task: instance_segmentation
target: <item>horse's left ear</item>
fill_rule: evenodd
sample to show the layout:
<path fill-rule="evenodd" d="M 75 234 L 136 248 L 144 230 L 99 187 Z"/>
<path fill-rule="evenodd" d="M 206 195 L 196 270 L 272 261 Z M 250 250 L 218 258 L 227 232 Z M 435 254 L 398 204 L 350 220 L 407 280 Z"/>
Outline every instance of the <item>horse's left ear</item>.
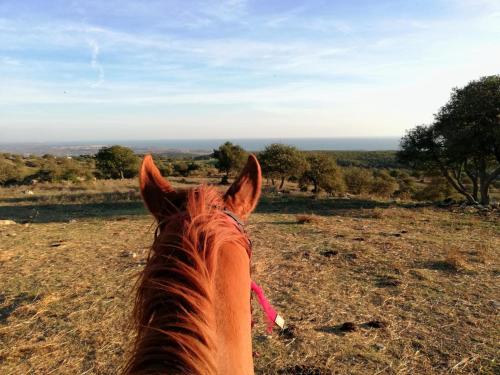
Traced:
<path fill-rule="evenodd" d="M 243 220 L 246 220 L 250 214 L 255 208 L 258 202 L 260 196 L 262 183 L 261 169 L 257 158 L 251 154 L 248 158 L 246 165 L 237 179 L 228 190 L 224 196 L 226 207 L 237 215 Z"/>
<path fill-rule="evenodd" d="M 146 155 L 144 158 L 141 166 L 139 175 L 140 189 L 142 197 L 146 206 L 156 219 L 160 219 L 163 212 L 166 208 L 166 202 L 167 194 L 174 192 L 174 189 L 168 181 L 162 177 L 160 172 L 156 166 L 151 155 Z"/>

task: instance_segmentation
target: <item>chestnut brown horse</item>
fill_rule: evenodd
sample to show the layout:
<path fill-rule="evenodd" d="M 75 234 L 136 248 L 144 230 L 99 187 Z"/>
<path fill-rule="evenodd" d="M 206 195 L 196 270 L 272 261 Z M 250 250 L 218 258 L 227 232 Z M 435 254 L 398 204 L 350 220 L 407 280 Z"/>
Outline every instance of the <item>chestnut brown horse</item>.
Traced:
<path fill-rule="evenodd" d="M 252 346 L 251 342 L 250 273 L 249 254 L 251 250 L 249 240 L 231 215 L 245 221 L 256 206 L 260 195 L 262 179 L 260 166 L 255 156 L 250 155 L 246 165 L 240 175 L 224 195 L 217 188 L 203 185 L 190 189 L 176 191 L 161 175 L 150 156 L 145 157 L 140 170 L 140 189 L 146 206 L 156 219 L 159 227 L 146 265 L 139 280 L 134 310 L 136 337 L 132 354 L 125 368 L 125 374 L 247 374 L 253 374 Z"/>

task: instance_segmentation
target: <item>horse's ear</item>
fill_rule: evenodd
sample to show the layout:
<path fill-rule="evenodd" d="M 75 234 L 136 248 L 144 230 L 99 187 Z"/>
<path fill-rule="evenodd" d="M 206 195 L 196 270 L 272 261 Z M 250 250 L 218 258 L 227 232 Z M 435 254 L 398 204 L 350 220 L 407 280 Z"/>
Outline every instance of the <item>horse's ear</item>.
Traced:
<path fill-rule="evenodd" d="M 240 175 L 227 191 L 225 195 L 225 201 L 226 207 L 240 217 L 241 219 L 246 220 L 250 214 L 255 208 L 258 202 L 260 196 L 262 183 L 261 169 L 257 158 L 251 154 L 249 156 L 246 164 Z"/>
<path fill-rule="evenodd" d="M 161 213 L 165 208 L 167 194 L 174 192 L 174 190 L 170 183 L 162 177 L 160 171 L 156 166 L 151 155 L 146 155 L 143 160 L 140 170 L 139 178 L 141 195 L 146 206 L 153 215 L 158 219 L 161 217 Z"/>

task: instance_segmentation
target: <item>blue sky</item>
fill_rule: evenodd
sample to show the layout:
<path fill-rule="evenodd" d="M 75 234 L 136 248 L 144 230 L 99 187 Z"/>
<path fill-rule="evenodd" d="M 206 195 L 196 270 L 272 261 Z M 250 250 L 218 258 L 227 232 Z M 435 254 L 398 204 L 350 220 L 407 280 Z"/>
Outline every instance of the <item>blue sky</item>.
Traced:
<path fill-rule="evenodd" d="M 485 75 L 500 73 L 500 0 L 347 1 L 245 0 L 197 1 L 177 0 L 149 1 L 109 0 L 70 1 L 0 0 L 0 141 L 134 140 L 143 139 L 207 138 L 398 136 L 414 125 L 431 121 L 432 115 L 447 101 L 451 88 Z"/>

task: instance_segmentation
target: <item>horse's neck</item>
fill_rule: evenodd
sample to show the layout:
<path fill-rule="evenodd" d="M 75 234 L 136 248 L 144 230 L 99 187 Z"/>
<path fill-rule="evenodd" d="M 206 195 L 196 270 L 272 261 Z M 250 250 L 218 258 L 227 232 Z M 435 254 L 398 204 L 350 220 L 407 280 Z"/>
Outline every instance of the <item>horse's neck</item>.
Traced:
<path fill-rule="evenodd" d="M 215 299 L 216 335 L 217 353 L 216 362 L 219 374 L 253 374 L 253 367 L 251 333 L 250 288 L 250 278 L 249 261 L 247 253 L 243 247 L 228 244 L 220 249 L 217 259 L 217 271 L 215 277 Z"/>

